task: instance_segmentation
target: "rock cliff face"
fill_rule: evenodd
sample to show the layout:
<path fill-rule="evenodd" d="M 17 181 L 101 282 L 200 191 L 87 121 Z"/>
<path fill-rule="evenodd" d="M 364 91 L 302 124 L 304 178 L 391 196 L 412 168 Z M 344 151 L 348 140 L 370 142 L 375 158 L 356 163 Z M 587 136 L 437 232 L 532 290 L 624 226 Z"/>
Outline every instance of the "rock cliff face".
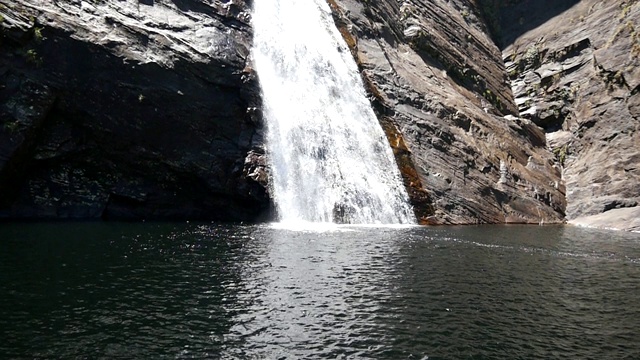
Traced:
<path fill-rule="evenodd" d="M 640 48 L 640 3 L 636 1 L 598 1 L 594 0 L 566 1 L 522 1 L 500 8 L 503 19 L 511 19 L 511 26 L 502 37 L 505 48 L 503 53 L 520 114 L 545 130 L 549 145 L 564 168 L 564 179 L 567 190 L 567 219 L 578 224 L 634 230 L 640 230 L 640 219 L 637 215 L 640 199 Z M 549 11 L 555 6 L 562 6 L 561 12 L 541 17 L 547 20 L 527 27 L 528 19 Z"/>
<path fill-rule="evenodd" d="M 489 8 L 467 0 L 397 1 L 370 0 L 365 2 L 351 0 L 331 1 L 336 21 L 351 46 L 380 117 L 386 125 L 396 130 L 390 137 L 392 145 L 401 144 L 395 150 L 409 160 L 405 167 L 400 160 L 402 172 L 414 176 L 414 181 L 407 181 L 411 194 L 428 192 L 433 211 L 421 213 L 423 222 L 441 224 L 490 223 L 555 223 L 564 221 L 565 197 L 560 166 L 547 146 L 544 132 L 530 120 L 519 117 L 500 51 L 491 38 L 486 18 Z"/>
<path fill-rule="evenodd" d="M 0 0 L 2 37 L 0 47 L 0 218 L 179 218 L 233 220 L 256 220 L 268 206 L 264 182 L 259 116 L 254 112 L 260 98 L 255 76 L 247 64 L 252 36 L 249 5 L 243 1 L 149 0 L 132 1 L 26 0 Z"/>
<path fill-rule="evenodd" d="M 640 34 L 636 28 L 640 11 L 638 1 L 425 0 L 328 0 L 338 26 L 353 52 L 374 107 L 389 138 L 417 214 L 423 223 L 440 224 L 494 223 L 557 223 L 592 216 L 608 225 L 606 213 L 635 222 L 640 196 L 638 98 Z M 147 0 L 131 1 L 65 0 L 0 0 L 0 218 L 202 218 L 228 220 L 256 220 L 269 209 L 257 79 L 248 61 L 252 37 L 249 0 Z"/>

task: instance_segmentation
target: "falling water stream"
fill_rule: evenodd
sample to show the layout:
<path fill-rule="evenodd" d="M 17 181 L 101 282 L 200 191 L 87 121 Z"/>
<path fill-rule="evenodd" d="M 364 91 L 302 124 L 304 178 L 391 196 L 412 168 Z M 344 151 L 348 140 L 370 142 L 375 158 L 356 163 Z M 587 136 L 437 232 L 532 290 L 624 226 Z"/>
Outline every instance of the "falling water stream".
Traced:
<path fill-rule="evenodd" d="M 280 222 L 327 222 L 359 224 L 412 224 L 415 219 L 391 149 L 366 96 L 356 64 L 344 40 L 334 24 L 330 9 L 325 0 L 261 0 L 255 2 L 253 20 L 255 33 L 253 54 L 263 93 L 264 112 L 267 124 L 267 149 L 270 159 L 273 193 Z"/>

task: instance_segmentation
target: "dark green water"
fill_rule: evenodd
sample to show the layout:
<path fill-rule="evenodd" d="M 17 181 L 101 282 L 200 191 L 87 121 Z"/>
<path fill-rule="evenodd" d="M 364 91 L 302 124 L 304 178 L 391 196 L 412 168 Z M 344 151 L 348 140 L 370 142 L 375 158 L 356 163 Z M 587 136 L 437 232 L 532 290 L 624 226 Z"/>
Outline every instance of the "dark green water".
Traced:
<path fill-rule="evenodd" d="M 77 224 L 0 224 L 0 358 L 112 359 L 116 358 L 175 359 L 197 358 L 258 359 L 640 359 L 640 235 L 565 227 L 509 226 L 438 228 L 341 228 L 323 232 L 282 230 L 264 226 L 230 226 L 226 225 L 81 223 Z"/>

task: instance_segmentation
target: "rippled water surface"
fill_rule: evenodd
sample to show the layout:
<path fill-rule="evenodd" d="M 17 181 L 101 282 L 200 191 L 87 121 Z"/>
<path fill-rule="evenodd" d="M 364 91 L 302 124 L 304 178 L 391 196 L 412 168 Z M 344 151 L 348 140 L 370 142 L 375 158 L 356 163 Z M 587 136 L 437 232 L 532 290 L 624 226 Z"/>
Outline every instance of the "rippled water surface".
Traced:
<path fill-rule="evenodd" d="M 510 226 L 435 228 L 388 228 L 340 227 L 315 231 L 290 230 L 269 226 L 239 226 L 206 224 L 143 224 L 83 223 L 75 224 L 0 224 L 0 358 L 117 358 L 330 359 L 553 359 L 640 359 L 640 235 L 566 227 Z"/>

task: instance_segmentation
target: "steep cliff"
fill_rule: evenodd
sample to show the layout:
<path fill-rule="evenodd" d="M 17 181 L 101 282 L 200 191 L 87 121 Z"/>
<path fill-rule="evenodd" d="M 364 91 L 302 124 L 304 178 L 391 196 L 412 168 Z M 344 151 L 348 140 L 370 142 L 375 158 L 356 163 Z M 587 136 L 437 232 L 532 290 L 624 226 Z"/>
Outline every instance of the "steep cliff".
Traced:
<path fill-rule="evenodd" d="M 425 0 L 329 0 L 336 22 L 356 58 L 372 102 L 393 148 L 418 217 L 423 223 L 442 224 L 485 223 L 560 223 L 567 218 L 575 222 L 605 226 L 632 229 L 638 227 L 640 140 L 638 133 L 640 36 L 636 28 L 640 11 L 638 1 Z M 0 0 L 0 218 L 200 218 L 234 220 L 256 220 L 269 209 L 257 79 L 249 60 L 252 35 L 249 0 L 199 0 L 79 1 Z"/>
<path fill-rule="evenodd" d="M 268 199 L 265 191 L 259 117 L 255 114 L 259 93 L 255 76 L 247 64 L 252 36 L 249 5 L 242 1 L 208 1 L 186 0 L 158 1 L 0 0 L 1 41 L 0 46 L 0 218 L 201 218 L 225 220 L 255 220 L 267 209 Z"/>
<path fill-rule="evenodd" d="M 389 132 L 392 145 L 409 160 L 401 169 L 415 180 L 407 181 L 412 193 L 428 193 L 433 211 L 423 213 L 422 222 L 442 224 L 487 223 L 557 223 L 563 221 L 566 203 L 560 168 L 547 146 L 544 131 L 530 120 L 519 117 L 500 50 L 490 36 L 490 29 L 487 19 L 492 8 L 466 0 L 436 0 L 430 1 L 410 0 L 401 2 L 377 0 L 362 1 L 336 0 L 330 1 L 338 25 L 351 46 L 379 115 Z"/>
<path fill-rule="evenodd" d="M 567 218 L 573 223 L 640 231 L 640 114 L 640 1 L 599 1 L 593 0 L 565 1 L 512 1 L 510 5 L 500 7 L 503 33 L 498 34 L 505 48 L 503 53 L 520 114 L 545 130 L 549 145 L 564 168 L 564 179 L 567 190 Z M 562 11 L 552 14 L 547 12 L 555 6 L 561 6 Z M 543 20 L 528 24 L 530 18 Z"/>

